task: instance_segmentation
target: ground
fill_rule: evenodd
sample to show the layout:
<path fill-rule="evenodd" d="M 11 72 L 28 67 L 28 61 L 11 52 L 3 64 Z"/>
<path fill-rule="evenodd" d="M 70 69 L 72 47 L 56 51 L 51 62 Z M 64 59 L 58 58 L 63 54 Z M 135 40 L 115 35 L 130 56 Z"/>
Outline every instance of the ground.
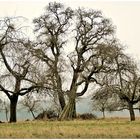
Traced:
<path fill-rule="evenodd" d="M 103 120 L 104 119 L 96 120 L 83 120 L 65 121 L 59 122 L 61 121 L 30 121 L 26 122 L 8 123 L 1 123 L 0 126 L 0 138 L 50 138 L 140 138 L 140 119 L 138 119 L 134 122 L 130 122 L 128 118 L 110 118 Z"/>

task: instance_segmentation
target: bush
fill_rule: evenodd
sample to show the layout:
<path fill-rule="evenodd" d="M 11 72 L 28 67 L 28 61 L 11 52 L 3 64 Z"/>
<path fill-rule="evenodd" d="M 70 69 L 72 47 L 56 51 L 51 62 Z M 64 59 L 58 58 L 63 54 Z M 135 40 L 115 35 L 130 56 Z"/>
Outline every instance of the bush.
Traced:
<path fill-rule="evenodd" d="M 44 119 L 42 120 L 46 119 L 44 120 L 49 119 L 54 119 L 58 118 L 58 115 L 54 112 L 56 111 L 51 110 L 48 110 L 44 111 L 38 115 L 35 119 L 40 120 Z"/>
<path fill-rule="evenodd" d="M 0 123 L 4 123 L 5 122 L 0 121 Z"/>
<path fill-rule="evenodd" d="M 79 114 L 78 117 L 79 118 L 84 120 L 97 119 L 97 116 L 91 113 L 86 113 L 82 114 Z"/>

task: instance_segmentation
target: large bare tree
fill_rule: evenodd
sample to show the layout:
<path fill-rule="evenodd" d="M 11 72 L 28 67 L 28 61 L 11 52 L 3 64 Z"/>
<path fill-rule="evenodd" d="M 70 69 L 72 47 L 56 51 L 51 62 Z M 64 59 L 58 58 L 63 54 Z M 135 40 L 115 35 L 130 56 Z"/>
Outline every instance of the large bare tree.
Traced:
<path fill-rule="evenodd" d="M 68 29 L 70 25 L 70 21 L 72 17 L 73 13 L 73 11 L 68 7 L 69 8 L 65 8 L 62 4 L 54 2 L 55 3 L 48 3 L 50 4 L 46 7 L 45 12 L 43 15 L 38 18 L 34 19 L 35 29 L 35 34 L 36 32 L 38 36 L 37 41 L 37 43 L 35 43 L 35 47 L 30 48 L 30 50 L 34 56 L 35 56 L 44 62 L 45 62 L 48 68 L 47 69 L 47 73 L 46 77 L 48 77 L 48 79 L 52 84 L 53 85 L 52 87 L 53 93 L 57 95 L 62 110 L 64 109 L 65 105 L 65 100 L 63 88 L 63 79 L 61 76 L 65 71 L 65 61 L 63 58 L 63 48 L 66 42 L 66 34 Z"/>
<path fill-rule="evenodd" d="M 93 83 L 100 84 L 100 82 L 98 82 L 98 74 L 108 72 L 110 65 L 111 60 L 113 56 L 113 52 L 112 47 L 108 42 L 113 37 L 114 29 L 110 20 L 104 17 L 100 11 L 88 10 L 83 9 L 79 9 L 75 11 L 76 24 L 74 28 L 74 34 L 75 50 L 69 55 L 70 63 L 71 61 L 72 73 L 72 80 L 70 83 L 70 87 L 68 91 L 69 101 L 67 105 L 60 116 L 60 120 L 66 119 L 70 119 L 76 116 L 75 108 L 75 102 L 76 98 L 85 94 L 88 90 L 90 83 Z"/>
<path fill-rule="evenodd" d="M 9 98 L 10 102 L 10 122 L 16 122 L 17 118 L 16 117 L 16 109 L 19 96 L 22 96 L 28 93 L 39 86 L 33 81 L 31 71 L 31 67 L 32 63 L 31 62 L 31 58 L 32 58 L 29 52 L 25 49 L 24 44 L 25 39 L 26 41 L 24 34 L 23 35 L 21 25 L 19 28 L 19 24 L 14 24 L 20 19 L 18 18 L 14 18 L 6 17 L 8 18 L 1 19 L 0 22 L 0 55 L 1 65 L 0 80 L 1 78 L 0 84 L 0 88 L 3 93 Z"/>
<path fill-rule="evenodd" d="M 109 19 L 105 18 L 100 11 L 92 10 L 93 9 L 88 10 L 79 8 L 79 9 L 74 11 L 69 8 L 65 8 L 62 4 L 54 2 L 55 3 L 49 3 L 44 14 L 38 18 L 34 19 L 35 29 L 35 33 L 37 33 L 37 42 L 31 45 L 27 45 L 32 55 L 45 63 L 47 67 L 46 70 L 47 73 L 46 76 L 51 84 L 52 85 L 53 93 L 58 95 L 59 102 L 61 106 L 62 112 L 59 118 L 60 120 L 67 119 L 71 119 L 76 117 L 76 98 L 85 94 L 88 90 L 91 83 L 103 84 L 100 78 L 100 74 L 112 72 L 111 67 L 114 62 L 115 57 L 114 52 L 115 51 L 120 49 L 112 43 L 115 42 L 114 35 L 114 27 Z M 69 71 L 72 73 L 68 76 L 73 76 L 69 80 L 67 86 L 67 91 L 63 89 L 64 85 L 63 75 L 68 78 L 67 72 Z M 67 58 L 64 51 L 71 47 L 68 47 L 72 45 L 73 51 L 69 53 Z M 66 105 L 64 94 L 65 92 L 68 97 L 68 102 Z M 65 67 L 66 63 L 70 67 Z M 67 45 L 66 41 L 70 42 Z"/>
<path fill-rule="evenodd" d="M 109 46 L 107 40 L 111 40 L 112 36 L 114 32 L 114 28 L 111 23 L 109 19 L 105 18 L 100 11 L 88 10 L 83 9 L 79 9 L 74 12 L 69 8 L 65 8 L 62 4 L 54 2 L 49 4 L 46 8 L 46 13 L 38 18 L 34 19 L 35 26 L 35 30 L 38 34 L 38 43 L 33 47 L 29 48 L 33 55 L 46 63 L 50 72 L 47 76 L 50 77 L 50 80 L 53 86 L 54 91 L 58 94 L 59 101 L 62 109 L 63 110 L 60 116 L 60 120 L 70 118 L 70 119 L 76 116 L 75 103 L 77 96 L 82 96 L 86 92 L 88 88 L 91 82 L 99 83 L 95 77 L 96 74 L 102 71 L 106 71 L 107 64 L 109 60 L 112 55 L 111 46 Z M 69 71 L 70 68 L 72 77 L 68 84 L 67 91 L 63 91 L 63 86 L 64 81 L 62 79 L 63 74 Z M 68 55 L 68 58 L 65 57 L 63 48 L 69 48 L 68 44 L 66 44 L 66 38 L 69 42 L 69 46 L 75 44 L 73 52 Z M 67 93 L 69 100 L 67 106 L 65 102 L 64 93 Z M 70 64 L 70 67 L 68 68 L 65 67 L 66 61 L 71 60 L 66 64 Z M 79 90 L 83 85 L 84 87 L 81 92 Z"/>

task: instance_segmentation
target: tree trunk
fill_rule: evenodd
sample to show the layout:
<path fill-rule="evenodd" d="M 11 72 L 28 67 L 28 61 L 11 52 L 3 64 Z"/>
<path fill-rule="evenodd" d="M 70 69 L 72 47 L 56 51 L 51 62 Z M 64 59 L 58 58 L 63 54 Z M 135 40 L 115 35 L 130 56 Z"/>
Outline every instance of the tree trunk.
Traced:
<path fill-rule="evenodd" d="M 58 71 L 58 57 L 60 56 L 56 55 L 55 54 L 55 58 L 54 71 L 55 69 L 54 74 L 55 72 L 56 86 L 54 81 L 54 86 L 57 90 L 58 94 L 59 105 L 60 104 L 62 111 L 64 109 L 65 105 L 65 100 L 62 88 L 62 80 L 59 72 Z"/>
<path fill-rule="evenodd" d="M 6 120 L 8 123 L 8 109 L 6 107 L 5 110 Z"/>
<path fill-rule="evenodd" d="M 133 104 L 131 103 L 129 103 L 129 107 L 130 119 L 131 121 L 135 121 L 135 115 L 133 107 Z"/>
<path fill-rule="evenodd" d="M 72 118 L 76 118 L 76 101 L 74 101 L 74 106 Z"/>
<path fill-rule="evenodd" d="M 36 118 L 32 110 L 30 110 L 30 111 L 32 115 L 34 120 Z"/>
<path fill-rule="evenodd" d="M 12 95 L 10 99 L 10 124 L 12 122 L 16 122 L 17 121 L 16 114 L 16 110 L 18 98 L 18 95 Z"/>
<path fill-rule="evenodd" d="M 58 96 L 60 105 L 62 110 L 64 109 L 65 105 L 65 100 L 64 96 L 62 92 L 58 92 Z"/>
<path fill-rule="evenodd" d="M 75 98 L 69 98 L 69 102 L 68 103 L 65 107 L 60 115 L 59 119 L 60 121 L 63 120 L 73 120 L 71 119 L 76 118 L 76 105 Z"/>
<path fill-rule="evenodd" d="M 105 110 L 103 109 L 102 111 L 103 115 L 103 119 L 105 119 Z"/>

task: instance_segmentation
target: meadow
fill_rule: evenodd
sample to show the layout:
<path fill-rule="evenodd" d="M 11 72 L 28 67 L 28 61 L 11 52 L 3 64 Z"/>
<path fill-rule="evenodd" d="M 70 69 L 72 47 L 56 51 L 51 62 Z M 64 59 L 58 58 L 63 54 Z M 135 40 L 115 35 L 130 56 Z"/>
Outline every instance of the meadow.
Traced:
<path fill-rule="evenodd" d="M 0 126 L 0 138 L 50 138 L 140 138 L 140 119 L 137 119 L 135 122 L 131 122 L 127 119 L 123 118 L 107 118 L 109 119 L 89 120 L 83 120 L 65 121 L 59 122 L 61 121 L 29 121 L 25 122 L 9 123 L 1 123 Z"/>

